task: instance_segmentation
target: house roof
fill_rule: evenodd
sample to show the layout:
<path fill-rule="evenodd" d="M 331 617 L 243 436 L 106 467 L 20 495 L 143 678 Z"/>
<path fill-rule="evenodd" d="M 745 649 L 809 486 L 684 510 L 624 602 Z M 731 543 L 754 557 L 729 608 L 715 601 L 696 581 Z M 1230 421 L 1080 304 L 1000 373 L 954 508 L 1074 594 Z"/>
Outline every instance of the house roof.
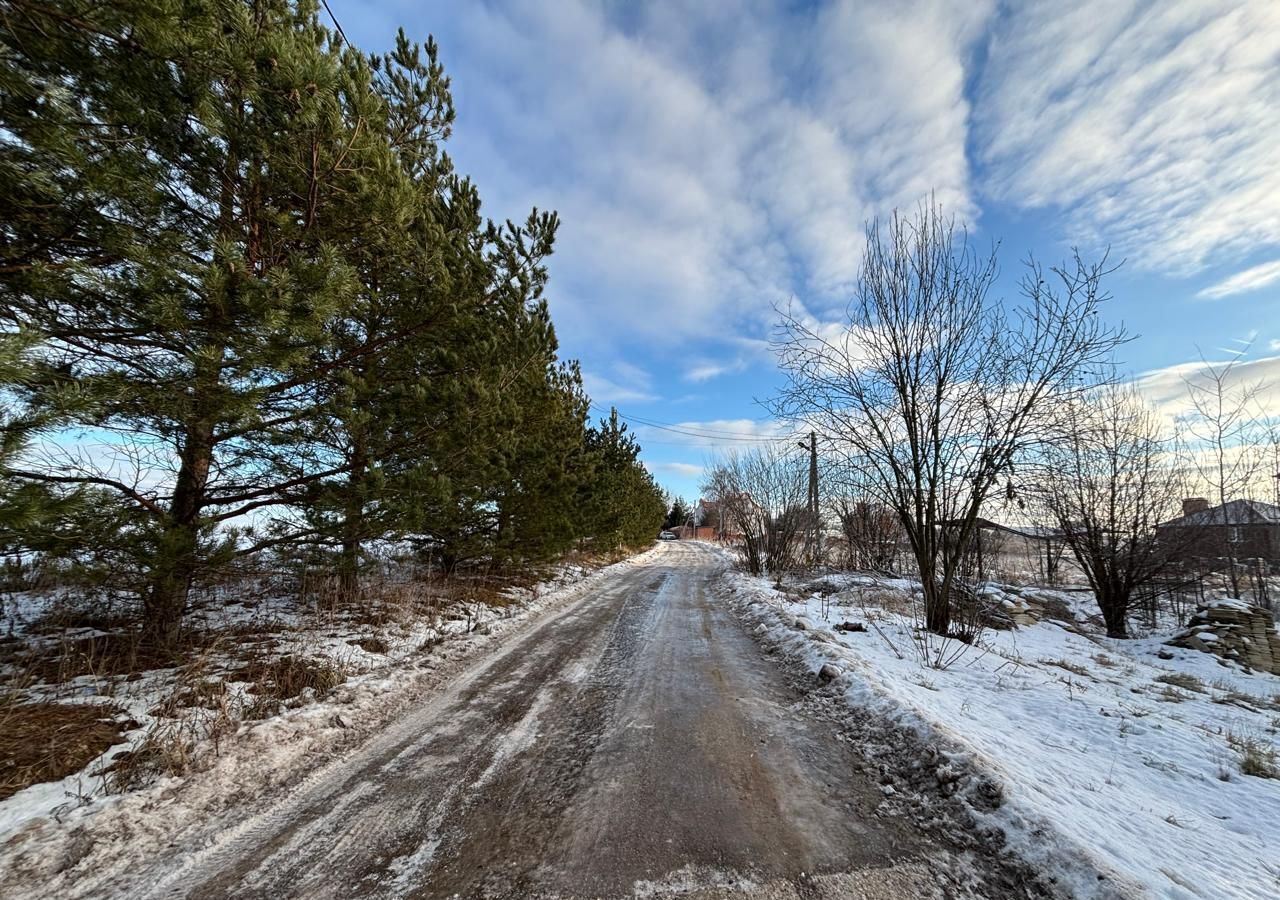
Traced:
<path fill-rule="evenodd" d="M 1207 509 L 1196 511 L 1164 523 L 1168 527 L 1186 527 L 1259 525 L 1280 525 L 1280 506 L 1255 500 L 1238 499 L 1230 501 L 1225 504 Z"/>
<path fill-rule="evenodd" d="M 1061 529 L 1042 525 L 1007 525 L 982 517 L 977 517 L 975 523 L 979 529 L 1002 531 L 1035 540 L 1049 540 L 1063 536 Z M 944 527 L 956 527 L 963 523 L 961 519 L 943 520 L 939 524 Z"/>

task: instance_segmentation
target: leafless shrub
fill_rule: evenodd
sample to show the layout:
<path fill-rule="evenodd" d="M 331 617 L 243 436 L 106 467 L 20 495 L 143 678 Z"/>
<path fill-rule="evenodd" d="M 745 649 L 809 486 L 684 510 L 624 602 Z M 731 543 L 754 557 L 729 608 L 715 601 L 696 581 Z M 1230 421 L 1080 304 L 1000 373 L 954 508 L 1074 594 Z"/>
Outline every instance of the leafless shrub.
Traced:
<path fill-rule="evenodd" d="M 809 524 L 809 514 L 804 505 L 807 494 L 807 470 L 802 459 L 795 454 L 770 446 L 739 453 L 731 453 L 714 466 L 703 485 L 704 494 L 719 503 L 728 524 L 740 534 L 746 566 L 753 575 L 769 574 L 780 575 L 794 567 L 802 538 Z"/>
<path fill-rule="evenodd" d="M 905 534 L 895 512 L 891 508 L 871 500 L 840 496 L 835 500 L 834 504 L 846 550 L 848 564 L 851 569 L 889 574 L 898 571 L 900 555 L 905 544 Z"/>
<path fill-rule="evenodd" d="M 775 346 L 787 382 L 773 406 L 778 414 L 817 429 L 841 467 L 860 474 L 859 483 L 871 492 L 866 498 L 893 510 L 905 533 L 923 584 L 926 628 L 940 637 L 952 632 L 953 597 L 983 503 L 1009 484 L 1014 468 L 1028 448 L 1044 438 L 1050 411 L 1096 378 L 1125 334 L 1102 324 L 1096 314 L 1107 298 L 1100 285 L 1108 269 L 1079 259 L 1048 272 L 1032 261 L 1022 285 L 1025 303 L 1011 314 L 988 296 L 998 268 L 995 252 L 980 256 L 935 205 L 928 204 L 912 220 L 895 214 L 884 228 L 873 222 L 868 228 L 863 268 L 845 318 L 835 330 L 793 306 L 785 311 Z"/>
<path fill-rule="evenodd" d="M 1186 477 L 1175 459 L 1173 443 L 1156 415 L 1146 406 L 1133 387 L 1110 386 L 1090 394 L 1069 398 L 1059 406 L 1054 439 L 1046 442 L 1035 469 L 1033 495 L 1041 509 L 1053 520 L 1094 593 L 1110 637 L 1128 637 L 1128 614 L 1139 590 L 1161 578 L 1192 536 L 1188 530 L 1172 534 L 1156 530 L 1160 523 L 1175 516 L 1187 489 Z"/>
<path fill-rule="evenodd" d="M 1192 409 L 1180 418 L 1188 439 L 1186 456 L 1190 467 L 1202 485 L 1212 493 L 1216 511 L 1232 500 L 1248 497 L 1259 489 L 1259 476 L 1263 470 L 1265 446 L 1269 438 L 1267 421 L 1269 417 L 1261 405 L 1267 386 L 1262 380 L 1249 380 L 1244 372 L 1243 360 L 1249 349 L 1247 345 L 1225 362 L 1211 362 L 1201 356 L 1202 367 L 1184 381 Z M 1221 526 L 1205 529 L 1215 556 L 1223 558 L 1232 596 L 1240 597 L 1242 587 L 1235 544 L 1226 534 L 1229 523 L 1222 519 Z M 1280 462 L 1280 448 L 1275 455 Z"/>

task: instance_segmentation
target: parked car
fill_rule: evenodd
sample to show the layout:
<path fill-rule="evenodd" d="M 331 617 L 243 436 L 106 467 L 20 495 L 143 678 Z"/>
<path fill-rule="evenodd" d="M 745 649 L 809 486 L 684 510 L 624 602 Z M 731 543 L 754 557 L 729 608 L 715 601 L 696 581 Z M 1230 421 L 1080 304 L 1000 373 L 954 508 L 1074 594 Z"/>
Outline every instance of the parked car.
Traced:
<path fill-rule="evenodd" d="M 677 538 L 676 534 L 670 531 L 663 530 L 659 536 L 659 540 L 667 541 L 672 540 L 676 540 Z"/>

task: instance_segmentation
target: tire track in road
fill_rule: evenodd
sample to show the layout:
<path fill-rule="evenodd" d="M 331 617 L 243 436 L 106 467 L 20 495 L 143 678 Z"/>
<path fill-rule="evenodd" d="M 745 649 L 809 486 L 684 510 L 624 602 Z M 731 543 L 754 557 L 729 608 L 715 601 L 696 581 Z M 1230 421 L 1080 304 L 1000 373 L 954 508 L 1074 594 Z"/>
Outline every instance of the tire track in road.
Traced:
<path fill-rule="evenodd" d="M 881 795 L 832 723 L 806 714 L 803 697 L 711 591 L 725 563 L 697 544 L 665 545 L 638 564 L 600 581 L 593 592 L 524 631 L 344 760 L 336 760 L 274 805 L 250 815 L 228 833 L 184 841 L 168 862 L 113 888 L 131 897 L 479 898 L 686 897 L 748 896 L 761 898 L 933 896 L 934 880 L 923 860 L 940 851 L 910 821 L 879 816 Z"/>

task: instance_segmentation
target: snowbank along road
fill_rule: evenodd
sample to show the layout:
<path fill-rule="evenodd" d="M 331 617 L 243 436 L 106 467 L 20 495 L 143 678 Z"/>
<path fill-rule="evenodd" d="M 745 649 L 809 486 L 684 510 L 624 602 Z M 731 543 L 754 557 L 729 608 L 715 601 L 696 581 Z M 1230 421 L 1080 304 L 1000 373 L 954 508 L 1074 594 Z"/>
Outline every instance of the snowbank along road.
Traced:
<path fill-rule="evenodd" d="M 271 808 L 251 810 L 237 825 L 180 842 L 164 860 L 97 887 L 109 894 L 134 897 L 612 897 L 617 896 L 894 897 L 940 896 L 937 862 L 948 853 L 905 820 L 876 815 L 881 790 L 856 768 L 855 749 L 835 737 L 832 724 L 804 714 L 801 693 L 716 598 L 712 588 L 724 565 L 712 551 L 678 542 L 650 554 L 647 564 L 621 569 L 597 590 L 508 639 L 500 649 L 354 753 L 316 772 Z"/>

